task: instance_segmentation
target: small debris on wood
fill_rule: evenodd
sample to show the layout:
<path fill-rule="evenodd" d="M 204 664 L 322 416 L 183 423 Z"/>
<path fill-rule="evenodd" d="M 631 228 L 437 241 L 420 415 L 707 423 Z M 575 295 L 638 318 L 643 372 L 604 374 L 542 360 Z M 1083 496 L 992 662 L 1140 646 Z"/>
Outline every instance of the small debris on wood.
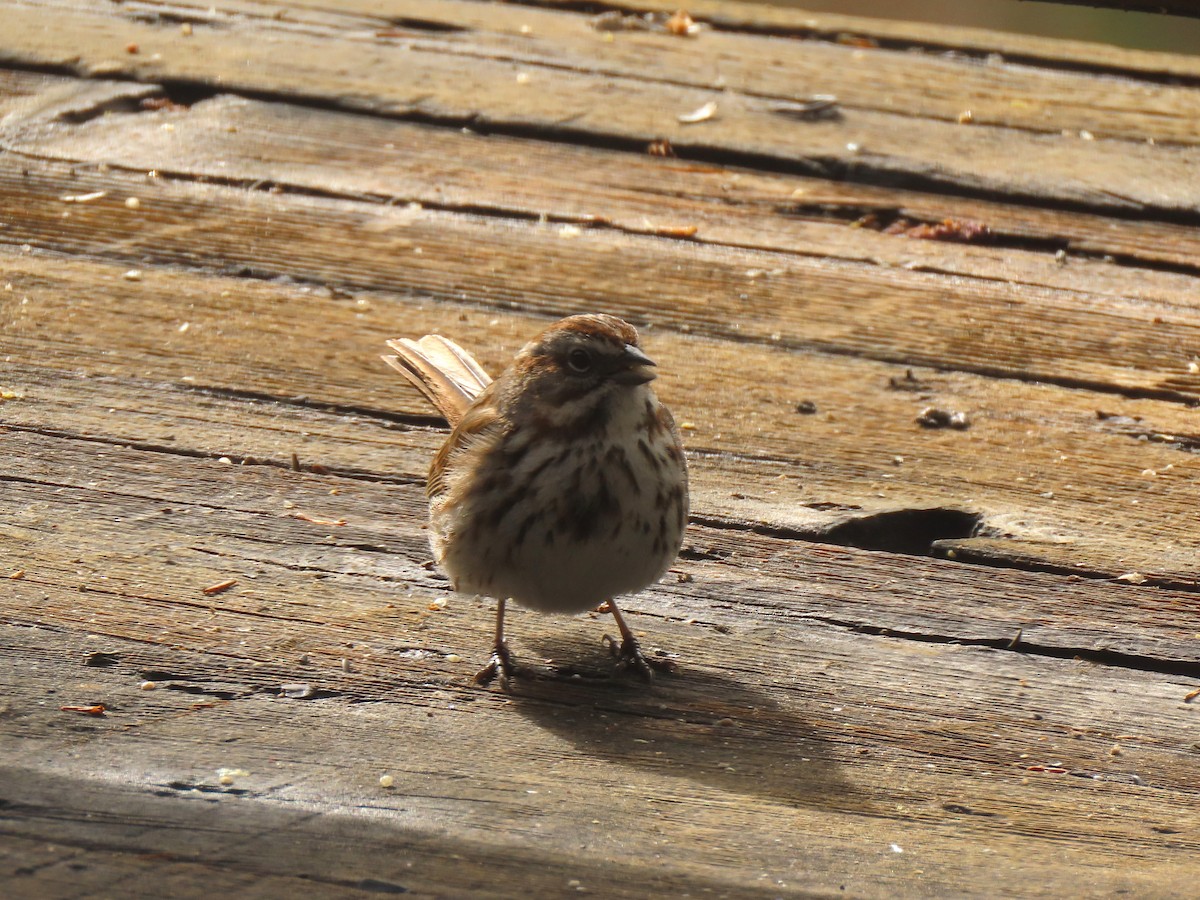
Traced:
<path fill-rule="evenodd" d="M 976 222 L 947 218 L 938 223 L 925 223 L 913 224 L 902 218 L 897 220 L 883 230 L 883 234 L 902 235 L 909 238 L 950 242 L 969 243 L 989 238 L 992 234 L 988 226 Z"/>
<path fill-rule="evenodd" d="M 639 15 L 627 15 L 615 10 L 603 13 L 592 18 L 589 22 L 590 26 L 595 30 L 603 32 L 628 31 L 648 31 L 653 29 L 652 14 Z"/>
<path fill-rule="evenodd" d="M 841 118 L 838 98 L 834 95 L 818 94 L 812 96 L 805 100 L 774 104 L 768 108 L 771 113 L 794 119 L 805 121 Z"/>
<path fill-rule="evenodd" d="M 120 658 L 120 654 L 115 651 L 94 651 L 86 655 L 82 664 L 87 667 L 108 667 L 116 664 Z"/>
<path fill-rule="evenodd" d="M 186 111 L 190 107 L 170 99 L 169 97 L 162 96 L 160 97 L 153 97 L 143 98 L 139 103 L 140 108 L 147 111 L 161 111 L 163 110 L 171 112 Z"/>
<path fill-rule="evenodd" d="M 394 777 L 388 773 L 379 777 L 379 787 L 386 789 L 394 788 Z"/>
<path fill-rule="evenodd" d="M 238 583 L 237 579 L 230 579 L 211 585 L 202 589 L 202 594 L 210 596 L 224 592 Z"/>
<path fill-rule="evenodd" d="M 804 400 L 799 402 L 795 406 L 795 412 L 804 415 L 811 415 L 816 413 L 818 409 L 815 403 L 810 400 Z"/>
<path fill-rule="evenodd" d="M 685 37 L 695 36 L 701 30 L 700 25 L 695 22 L 685 10 L 679 9 L 665 21 L 664 27 L 667 32 L 676 36 Z"/>
<path fill-rule="evenodd" d="M 652 140 L 647 147 L 647 153 L 652 156 L 668 158 L 672 158 L 676 157 L 676 153 L 670 141 L 664 138 Z"/>
<path fill-rule="evenodd" d="M 959 124 L 970 124 L 974 121 L 972 111 L 968 109 L 959 113 L 957 120 Z"/>
<path fill-rule="evenodd" d="M 19 569 L 10 573 L 7 577 L 11 580 L 18 580 L 24 578 L 25 574 L 25 570 Z"/>
<path fill-rule="evenodd" d="M 307 683 L 288 683 L 280 685 L 280 696 L 289 699 L 308 699 L 314 696 L 316 692 L 312 685 Z"/>
<path fill-rule="evenodd" d="M 602 32 L 637 31 L 665 33 L 681 37 L 693 37 L 706 27 L 694 21 L 686 11 L 681 9 L 670 15 L 662 12 L 648 12 L 641 15 L 623 13 L 619 11 L 608 11 L 592 18 L 589 23 L 594 30 Z"/>
<path fill-rule="evenodd" d="M 894 376 L 890 377 L 888 385 L 889 389 L 898 391 L 921 392 L 925 392 L 932 389 L 932 385 L 915 377 L 911 369 L 907 369 L 903 378 L 898 378 Z"/>
<path fill-rule="evenodd" d="M 669 226 L 657 227 L 650 233 L 655 236 L 682 238 L 689 238 L 695 235 L 699 231 L 698 226 L 692 225 L 686 226 Z"/>
<path fill-rule="evenodd" d="M 69 712 L 76 712 L 97 717 L 104 716 L 107 707 L 103 704 L 97 704 L 90 706 L 64 706 L 60 707 L 60 711 Z"/>
<path fill-rule="evenodd" d="M 918 415 L 916 421 L 920 426 L 929 429 L 951 428 L 957 430 L 966 430 L 971 425 L 965 413 L 948 411 L 932 406 L 924 408 Z"/>
<path fill-rule="evenodd" d="M 870 212 L 861 216 L 850 223 L 849 227 L 856 229 L 865 229 L 878 231 L 882 229 L 882 224 L 877 213 Z"/>
<path fill-rule="evenodd" d="M 717 110 L 717 103 L 714 101 L 709 101 L 692 112 L 678 115 L 677 120 L 682 124 L 695 124 L 703 122 L 713 118 L 716 114 Z"/>
<path fill-rule="evenodd" d="M 101 190 L 84 194 L 74 195 L 64 195 L 59 198 L 61 202 L 72 203 L 89 203 L 107 196 L 107 191 Z"/>
<path fill-rule="evenodd" d="M 1198 688 L 1193 690 L 1184 696 L 1183 702 L 1190 703 L 1198 697 L 1200 697 L 1200 688 Z"/>
<path fill-rule="evenodd" d="M 132 269 L 123 273 L 122 278 L 125 280 L 133 282 L 138 282 L 142 280 L 142 274 L 140 270 Z"/>
<path fill-rule="evenodd" d="M 343 519 L 329 520 L 316 518 L 304 513 L 290 513 L 290 517 L 314 524 L 326 526 L 343 526 L 347 525 L 347 521 Z"/>
<path fill-rule="evenodd" d="M 1115 580 L 1138 585 L 1145 584 L 1149 579 L 1144 574 L 1137 572 L 1131 572 L 1117 576 Z"/>
<path fill-rule="evenodd" d="M 835 39 L 838 44 L 858 48 L 876 48 L 879 46 L 877 41 L 871 37 L 849 33 L 839 33 Z"/>
<path fill-rule="evenodd" d="M 1098 409 L 1096 412 L 1097 419 L 1101 421 L 1110 421 L 1116 424 L 1135 424 L 1143 420 L 1141 416 L 1127 416 L 1122 414 L 1106 412 Z"/>

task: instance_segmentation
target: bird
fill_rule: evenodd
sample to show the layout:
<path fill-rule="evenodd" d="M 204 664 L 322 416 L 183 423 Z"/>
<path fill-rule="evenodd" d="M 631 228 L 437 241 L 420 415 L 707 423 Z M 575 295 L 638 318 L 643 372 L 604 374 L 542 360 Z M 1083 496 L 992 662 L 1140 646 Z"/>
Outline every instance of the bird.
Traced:
<path fill-rule="evenodd" d="M 497 607 L 492 655 L 474 680 L 485 687 L 498 676 L 505 690 L 517 671 L 505 639 L 506 602 L 545 612 L 572 614 L 594 609 L 612 612 L 621 640 L 603 637 L 621 669 L 632 669 L 649 681 L 655 671 L 676 669 L 669 657 L 644 655 L 616 602 L 617 596 L 637 592 L 660 579 L 674 562 L 682 546 L 689 506 L 687 463 L 678 427 L 651 387 L 658 367 L 641 348 L 635 327 L 608 314 L 580 314 L 561 319 L 534 336 L 495 380 L 458 343 L 438 334 L 386 341 L 393 354 L 381 357 L 416 387 L 453 429 L 430 465 L 426 486 L 431 550 L 455 591 L 495 598 Z"/>

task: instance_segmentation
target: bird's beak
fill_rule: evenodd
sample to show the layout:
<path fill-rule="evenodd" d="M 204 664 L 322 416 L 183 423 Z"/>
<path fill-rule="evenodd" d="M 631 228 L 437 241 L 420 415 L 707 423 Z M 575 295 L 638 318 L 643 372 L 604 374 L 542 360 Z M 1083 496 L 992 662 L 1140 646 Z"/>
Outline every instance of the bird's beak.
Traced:
<path fill-rule="evenodd" d="M 613 376 L 614 380 L 621 384 L 635 385 L 647 383 L 655 378 L 657 374 L 650 370 L 657 365 L 639 348 L 630 344 L 626 344 L 617 369 Z"/>

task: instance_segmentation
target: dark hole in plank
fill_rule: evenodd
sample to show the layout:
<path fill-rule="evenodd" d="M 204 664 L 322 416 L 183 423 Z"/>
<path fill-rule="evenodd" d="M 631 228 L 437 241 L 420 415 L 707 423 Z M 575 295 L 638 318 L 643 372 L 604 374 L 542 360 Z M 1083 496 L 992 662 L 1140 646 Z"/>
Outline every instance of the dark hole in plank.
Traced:
<path fill-rule="evenodd" d="M 862 549 L 925 556 L 932 555 L 935 542 L 952 539 L 968 538 L 974 534 L 983 520 L 980 514 L 953 508 L 930 508 L 926 509 L 901 509 L 854 517 L 831 525 L 819 532 L 817 540 Z"/>

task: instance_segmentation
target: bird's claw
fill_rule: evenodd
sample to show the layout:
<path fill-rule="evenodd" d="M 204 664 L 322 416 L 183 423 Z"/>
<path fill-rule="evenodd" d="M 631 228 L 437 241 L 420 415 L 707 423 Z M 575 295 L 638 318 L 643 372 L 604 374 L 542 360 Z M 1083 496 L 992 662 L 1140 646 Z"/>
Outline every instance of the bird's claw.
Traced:
<path fill-rule="evenodd" d="M 488 664 L 476 673 L 474 680 L 476 684 L 486 687 L 499 676 L 500 685 L 503 690 L 508 691 L 510 687 L 510 680 L 515 675 L 516 669 L 507 646 L 503 643 L 498 643 L 494 648 Z"/>
<path fill-rule="evenodd" d="M 655 672 L 674 672 L 677 668 L 676 663 L 666 656 L 645 656 L 637 640 L 631 637 L 619 642 L 607 634 L 601 638 L 617 662 L 618 669 L 623 671 L 633 669 L 646 681 L 652 681 Z"/>

